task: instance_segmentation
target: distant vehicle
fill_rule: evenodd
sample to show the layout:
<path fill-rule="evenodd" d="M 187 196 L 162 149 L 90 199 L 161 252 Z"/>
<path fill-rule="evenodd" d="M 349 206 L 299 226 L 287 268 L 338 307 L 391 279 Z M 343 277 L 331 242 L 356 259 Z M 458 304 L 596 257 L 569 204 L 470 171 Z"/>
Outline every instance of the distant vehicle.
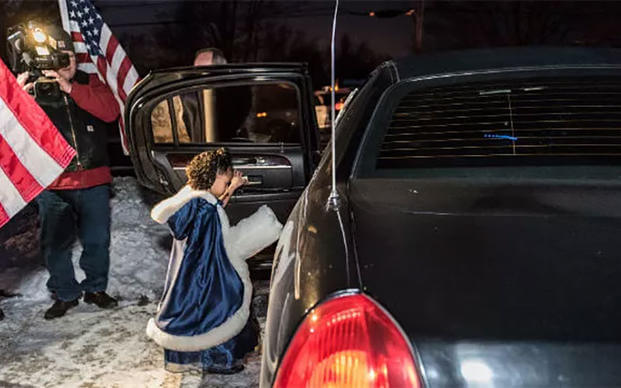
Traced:
<path fill-rule="evenodd" d="M 331 124 L 330 126 L 331 114 L 330 108 L 331 94 L 331 88 L 325 85 L 322 89 L 314 92 L 315 111 L 318 125 L 321 135 L 324 144 L 328 142 L 329 138 Z M 339 88 L 338 85 L 335 89 L 335 116 L 342 109 L 345 101 L 352 89 L 346 88 Z"/>
<path fill-rule="evenodd" d="M 621 250 L 619 242 L 621 227 L 621 50 L 553 49 L 496 49 L 414 57 L 381 65 L 348 104 L 336 127 L 336 178 L 340 201 L 338 207 L 330 206 L 332 156 L 329 147 L 286 223 L 274 257 L 262 360 L 260 387 L 423 387 L 492 386 L 500 387 L 621 386 Z"/>

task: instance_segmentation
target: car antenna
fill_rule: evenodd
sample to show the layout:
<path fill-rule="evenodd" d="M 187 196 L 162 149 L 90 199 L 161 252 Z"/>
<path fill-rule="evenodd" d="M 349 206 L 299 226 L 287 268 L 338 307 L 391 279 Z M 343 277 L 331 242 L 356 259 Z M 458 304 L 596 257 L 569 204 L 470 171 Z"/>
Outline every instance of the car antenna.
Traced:
<path fill-rule="evenodd" d="M 339 195 L 336 188 L 336 156 L 335 154 L 336 150 L 335 143 L 336 139 L 335 134 L 335 38 L 336 24 L 339 2 L 339 0 L 335 0 L 335 5 L 332 27 L 331 44 L 331 142 L 332 164 L 332 183 L 331 192 L 328 201 L 328 207 L 332 209 L 338 209 L 339 205 Z"/>

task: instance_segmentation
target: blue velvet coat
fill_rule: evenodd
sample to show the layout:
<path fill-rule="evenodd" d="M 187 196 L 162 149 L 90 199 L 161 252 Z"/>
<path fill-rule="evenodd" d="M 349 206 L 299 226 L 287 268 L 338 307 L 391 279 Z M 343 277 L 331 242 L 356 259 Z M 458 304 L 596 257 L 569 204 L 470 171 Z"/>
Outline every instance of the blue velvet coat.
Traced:
<path fill-rule="evenodd" d="M 156 342 L 168 350 L 190 352 L 203 350 L 223 344 L 241 332 L 248 320 L 252 291 L 252 286 L 245 260 L 277 239 L 282 227 L 268 207 L 263 207 L 253 215 L 232 227 L 219 201 L 207 191 L 195 191 L 186 186 L 179 193 L 157 205 L 152 212 L 152 218 L 158 222 L 167 223 L 174 238 L 164 290 L 156 316 L 147 324 L 147 334 Z"/>

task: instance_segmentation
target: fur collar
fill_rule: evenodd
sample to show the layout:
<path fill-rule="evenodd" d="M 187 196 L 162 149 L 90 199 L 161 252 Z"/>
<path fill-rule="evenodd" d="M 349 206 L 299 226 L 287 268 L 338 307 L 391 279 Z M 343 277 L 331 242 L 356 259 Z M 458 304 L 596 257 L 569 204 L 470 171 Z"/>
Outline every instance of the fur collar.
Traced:
<path fill-rule="evenodd" d="M 202 198 L 214 206 L 218 201 L 216 197 L 208 191 L 198 190 L 193 190 L 190 186 L 186 185 L 173 196 L 158 203 L 151 211 L 151 218 L 161 224 L 166 223 L 169 218 L 189 201 L 195 198 Z"/>

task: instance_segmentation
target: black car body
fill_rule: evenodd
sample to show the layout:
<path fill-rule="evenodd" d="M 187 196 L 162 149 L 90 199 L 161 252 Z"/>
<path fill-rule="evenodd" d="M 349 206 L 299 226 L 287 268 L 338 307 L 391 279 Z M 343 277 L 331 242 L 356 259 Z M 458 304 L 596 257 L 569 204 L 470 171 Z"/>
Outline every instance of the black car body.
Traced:
<path fill-rule="evenodd" d="M 317 332 L 356 317 L 333 310 L 352 309 L 362 300 L 376 303 L 394 333 L 402 333 L 416 375 L 409 384 L 436 387 L 471 386 L 621 386 L 621 252 L 618 241 L 621 225 L 621 51 L 601 49 L 525 48 L 446 53 L 386 62 L 376 69 L 339 117 L 335 145 L 338 201 L 331 201 L 331 153 L 327 151 L 288 219 L 274 255 L 260 386 L 400 386 L 394 383 L 373 385 L 379 370 L 365 369 L 369 380 L 355 370 L 361 358 L 350 356 L 362 346 L 346 338 L 354 325 L 323 338 Z"/>

